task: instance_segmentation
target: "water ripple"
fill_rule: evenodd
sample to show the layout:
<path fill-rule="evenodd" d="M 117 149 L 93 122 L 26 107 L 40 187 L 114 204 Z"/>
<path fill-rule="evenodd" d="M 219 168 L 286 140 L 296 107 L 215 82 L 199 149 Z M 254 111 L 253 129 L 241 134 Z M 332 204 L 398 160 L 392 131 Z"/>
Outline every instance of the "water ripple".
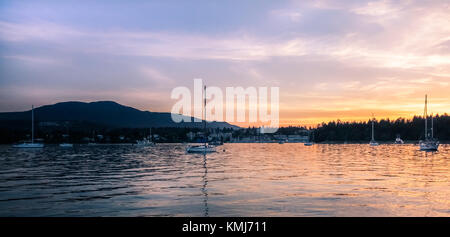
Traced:
<path fill-rule="evenodd" d="M 55 146 L 49 146 L 39 150 L 27 150 L 13 149 L 8 146 L 0 146 L 0 216 L 450 216 L 450 145 L 442 145 L 439 152 L 432 153 L 419 151 L 414 145 L 382 145 L 375 147 L 354 144 L 336 145 L 316 145 L 308 147 L 298 144 L 226 144 L 217 152 L 206 156 L 186 154 L 184 144 L 158 144 L 158 146 L 141 148 L 132 146 L 78 146 L 73 149 L 61 149 Z"/>

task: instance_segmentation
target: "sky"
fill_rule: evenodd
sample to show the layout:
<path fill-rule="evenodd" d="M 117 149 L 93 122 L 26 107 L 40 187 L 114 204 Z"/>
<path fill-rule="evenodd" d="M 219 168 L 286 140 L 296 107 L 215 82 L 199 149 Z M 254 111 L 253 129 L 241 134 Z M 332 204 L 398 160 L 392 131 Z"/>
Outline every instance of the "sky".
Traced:
<path fill-rule="evenodd" d="M 372 113 L 378 118 L 410 117 L 423 114 L 424 94 L 429 96 L 429 113 L 450 113 L 450 1 L 426 1 L 416 0 L 396 1 L 330 0 L 302 1 L 221 1 L 215 0 L 193 1 L 44 1 L 0 0 L 0 112 L 29 110 L 31 104 L 37 106 L 66 101 L 86 101 L 111 100 L 143 110 L 168 113 L 176 101 L 170 98 L 172 89 L 179 86 L 193 87 L 193 78 L 202 78 L 208 86 L 280 87 L 280 125 L 311 125 L 326 121 L 339 119 L 343 121 L 368 120 Z"/>

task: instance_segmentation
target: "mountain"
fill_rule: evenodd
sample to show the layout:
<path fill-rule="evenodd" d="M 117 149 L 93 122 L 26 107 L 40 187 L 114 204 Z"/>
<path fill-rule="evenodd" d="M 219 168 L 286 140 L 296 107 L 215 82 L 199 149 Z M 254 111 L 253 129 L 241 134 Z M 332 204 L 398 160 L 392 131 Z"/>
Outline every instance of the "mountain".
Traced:
<path fill-rule="evenodd" d="M 120 128 L 135 128 L 158 127 L 202 127 L 202 123 L 198 122 L 186 122 L 176 123 L 172 121 L 171 113 L 166 113 L 143 111 L 116 103 L 111 101 L 99 101 L 90 103 L 80 102 L 63 102 L 52 105 L 47 105 L 40 107 L 34 109 L 34 113 L 36 122 L 64 122 L 68 121 L 85 122 L 104 126 Z M 0 113 L 0 120 L 3 126 L 8 126 L 9 123 L 13 124 L 18 121 L 29 121 L 31 118 L 31 110 L 22 112 L 6 112 Z M 239 128 L 239 127 L 223 122 L 208 122 L 208 128 Z M 192 116 L 190 121 L 193 121 Z"/>

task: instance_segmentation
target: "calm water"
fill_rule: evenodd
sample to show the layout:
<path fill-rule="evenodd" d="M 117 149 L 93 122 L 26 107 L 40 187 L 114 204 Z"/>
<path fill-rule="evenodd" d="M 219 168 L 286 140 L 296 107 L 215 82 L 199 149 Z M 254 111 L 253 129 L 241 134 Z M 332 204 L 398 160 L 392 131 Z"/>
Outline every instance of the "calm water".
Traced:
<path fill-rule="evenodd" d="M 365 145 L 315 145 L 309 148 L 301 144 L 226 144 L 220 147 L 220 151 L 206 156 L 186 154 L 182 144 L 160 144 L 155 147 L 140 148 L 131 146 L 82 146 L 71 149 L 62 149 L 58 147 L 47 147 L 41 150 L 20 150 L 0 145 L 0 216 L 450 216 L 450 145 L 442 145 L 437 153 L 422 152 L 412 145 L 383 145 L 376 147 Z"/>

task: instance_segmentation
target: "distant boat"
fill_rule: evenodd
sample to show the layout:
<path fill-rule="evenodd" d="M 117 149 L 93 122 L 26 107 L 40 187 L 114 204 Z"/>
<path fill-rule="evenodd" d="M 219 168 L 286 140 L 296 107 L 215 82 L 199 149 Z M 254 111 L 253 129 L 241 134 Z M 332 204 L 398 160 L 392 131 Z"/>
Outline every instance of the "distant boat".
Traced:
<path fill-rule="evenodd" d="M 428 117 L 427 112 L 427 95 L 425 95 L 425 106 L 424 110 L 425 130 L 425 139 L 420 141 L 419 144 L 420 150 L 425 151 L 437 151 L 439 146 L 439 141 L 432 136 L 434 136 L 433 131 L 433 114 L 431 117 L 431 137 L 429 136 L 428 131 L 427 121 Z"/>
<path fill-rule="evenodd" d="M 216 152 L 216 147 L 213 145 L 194 145 L 196 146 L 191 146 L 187 148 L 187 152 L 190 153 L 207 153 Z"/>
<path fill-rule="evenodd" d="M 72 148 L 73 146 L 73 144 L 69 143 L 63 143 L 59 144 L 59 147 L 66 148 Z"/>
<path fill-rule="evenodd" d="M 198 145 L 190 146 L 185 150 L 189 153 L 207 153 L 216 152 L 216 147 L 213 145 L 209 145 L 207 144 L 206 129 L 206 108 L 205 110 L 206 104 L 206 86 L 204 86 L 204 101 L 202 109 L 204 110 L 204 117 L 203 121 L 204 129 L 204 144 L 202 145 Z"/>
<path fill-rule="evenodd" d="M 34 143 L 34 107 L 32 104 L 32 109 L 31 114 L 32 120 L 31 125 L 32 123 L 32 133 L 31 142 L 25 142 L 21 144 L 16 144 L 12 146 L 15 148 L 43 148 L 44 146 L 44 144 L 40 143 Z"/>
<path fill-rule="evenodd" d="M 404 144 L 404 142 L 400 137 L 400 135 L 397 135 L 397 137 L 394 143 L 395 144 Z"/>
<path fill-rule="evenodd" d="M 152 141 L 151 137 L 152 139 L 151 127 L 150 129 L 150 133 L 148 137 L 149 138 L 145 138 L 141 140 L 138 140 L 136 144 L 138 146 L 153 146 L 156 144 Z"/>
<path fill-rule="evenodd" d="M 372 118 L 372 131 L 371 136 L 372 134 L 371 140 L 369 144 L 371 145 L 369 146 L 377 146 L 379 145 L 378 142 L 375 141 L 374 136 L 374 118 Z"/>
<path fill-rule="evenodd" d="M 211 145 L 218 146 L 223 145 L 223 142 L 218 140 L 216 140 L 209 143 Z"/>
<path fill-rule="evenodd" d="M 72 148 L 73 146 L 73 144 L 69 143 L 63 143 L 59 144 L 59 147 L 66 148 Z M 69 125 L 66 126 L 67 131 L 66 131 L 68 135 L 68 129 L 69 131 L 68 126 Z"/>
<path fill-rule="evenodd" d="M 311 146 L 315 143 L 313 142 L 314 138 L 314 133 L 312 133 L 312 138 L 313 139 L 309 138 L 309 141 L 304 143 L 304 146 Z"/>
<path fill-rule="evenodd" d="M 17 144 L 16 144 L 11 147 L 18 148 L 43 148 L 44 146 L 44 144 L 31 142 L 32 143 L 28 142 L 23 142 L 25 143 Z"/>
<path fill-rule="evenodd" d="M 154 143 L 151 141 L 145 138 L 142 140 L 138 140 L 136 144 L 138 146 L 154 146 Z"/>

